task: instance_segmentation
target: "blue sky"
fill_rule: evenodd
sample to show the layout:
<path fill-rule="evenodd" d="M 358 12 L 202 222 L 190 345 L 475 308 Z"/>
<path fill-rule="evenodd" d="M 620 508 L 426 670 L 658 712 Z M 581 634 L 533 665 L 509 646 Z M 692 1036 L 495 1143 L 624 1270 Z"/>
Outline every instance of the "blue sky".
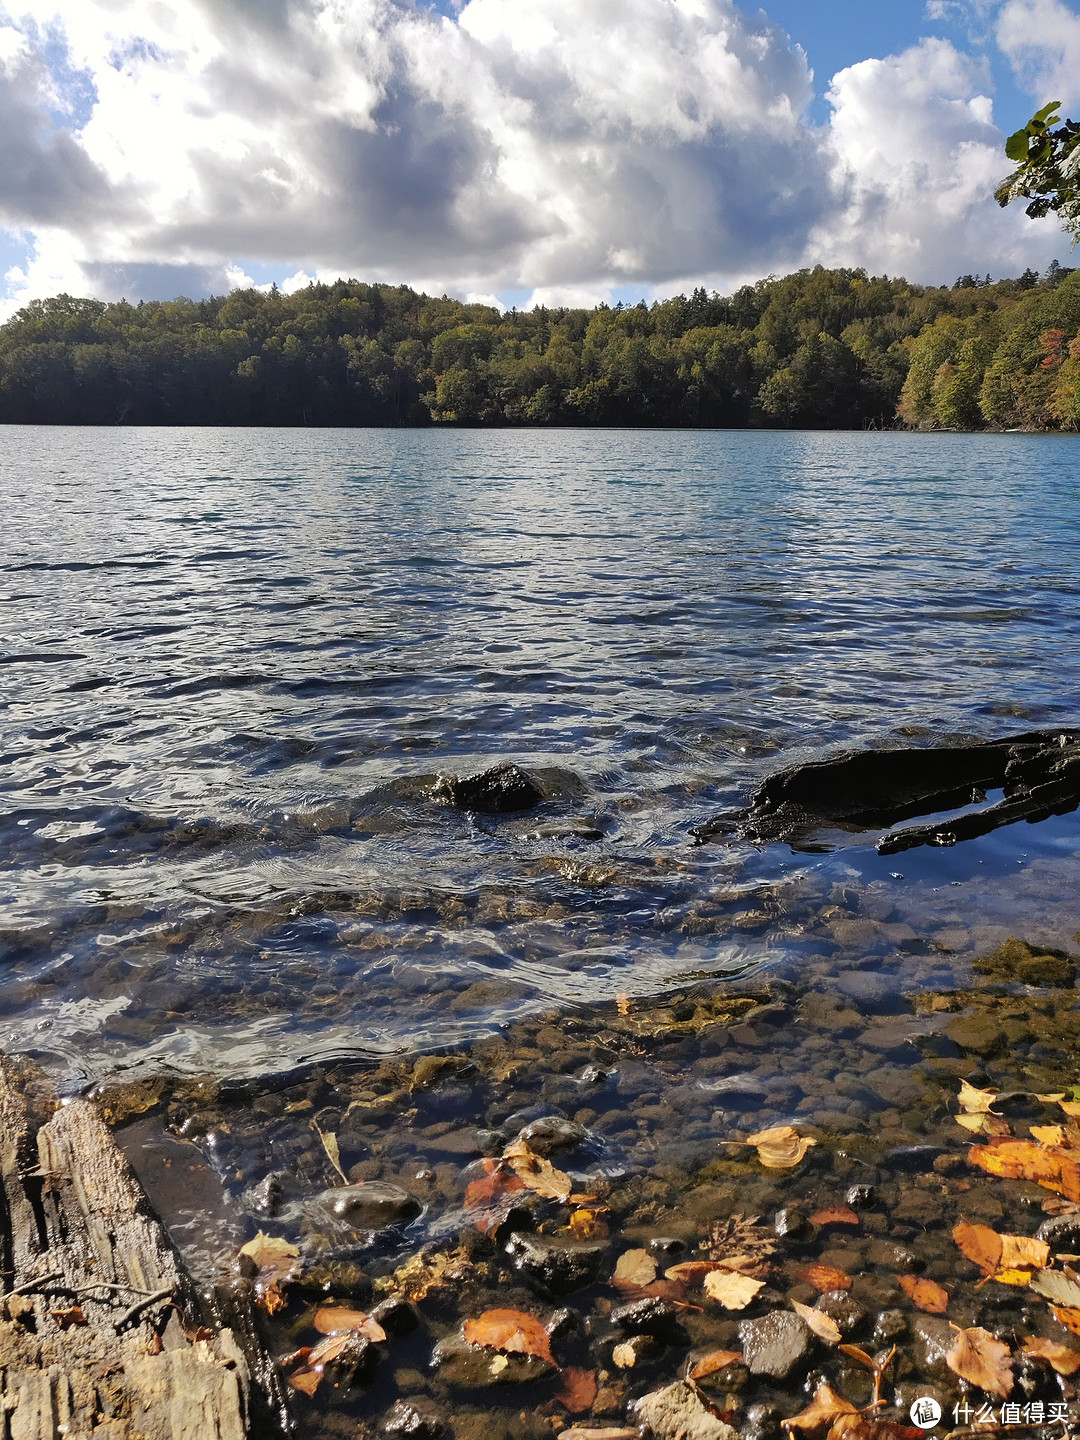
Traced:
<path fill-rule="evenodd" d="M 806 264 L 847 264 L 940 284 L 967 270 L 1000 275 L 1069 258 L 1068 242 L 1050 221 L 1035 224 L 994 206 L 989 193 L 1006 168 L 1002 139 L 1048 97 L 1080 109 L 1080 0 L 775 0 L 763 9 L 722 0 L 398 0 L 287 0 L 244 6 L 233 0 L 162 0 L 154 6 L 110 0 L 8 0 L 0 13 L 0 314 L 57 289 L 131 299 L 217 292 L 245 283 L 297 285 L 343 274 L 519 304 L 651 298 L 699 283 L 719 289 Z"/>

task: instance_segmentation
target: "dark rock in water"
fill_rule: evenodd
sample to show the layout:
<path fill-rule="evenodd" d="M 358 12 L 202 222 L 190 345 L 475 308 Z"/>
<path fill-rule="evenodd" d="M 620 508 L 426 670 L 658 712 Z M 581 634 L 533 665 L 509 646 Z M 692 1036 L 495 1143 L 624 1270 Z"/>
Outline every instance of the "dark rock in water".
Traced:
<path fill-rule="evenodd" d="M 910 1324 L 913 1340 L 913 1356 L 918 1367 L 938 1378 L 948 1381 L 952 1379 L 953 1375 L 946 1363 L 946 1358 L 956 1339 L 954 1328 L 943 1318 L 930 1315 L 919 1315 L 911 1318 Z"/>
<path fill-rule="evenodd" d="M 883 1309 L 876 1317 L 873 1339 L 874 1346 L 885 1348 L 904 1339 L 908 1333 L 908 1315 L 899 1309 Z"/>
<path fill-rule="evenodd" d="M 553 1312 L 545 1326 L 548 1335 L 553 1339 L 562 1339 L 580 1332 L 582 1328 L 582 1320 L 578 1311 L 569 1307 L 565 1307 Z"/>
<path fill-rule="evenodd" d="M 780 1435 L 780 1422 L 783 1412 L 775 1405 L 764 1403 L 759 1403 L 749 1406 L 745 1415 L 744 1434 L 747 1440 L 769 1440 Z"/>
<path fill-rule="evenodd" d="M 247 1208 L 255 1214 L 262 1217 L 271 1218 L 277 1214 L 280 1207 L 282 1196 L 282 1183 L 279 1175 L 271 1173 L 245 1194 L 244 1199 Z"/>
<path fill-rule="evenodd" d="M 1047 1218 L 1036 1231 L 1036 1238 L 1045 1241 L 1055 1253 L 1062 1250 L 1075 1253 L 1080 1245 L 1080 1214 L 1064 1214 Z"/>
<path fill-rule="evenodd" d="M 1050 949 L 1038 950 L 1018 938 L 1010 937 L 995 951 L 974 961 L 973 967 L 976 972 L 994 979 L 1018 982 L 1029 985 L 1063 988 L 1075 986 L 1077 974 L 1077 960 L 1063 951 Z"/>
<path fill-rule="evenodd" d="M 987 790 L 1003 789 L 1003 800 L 983 810 L 889 833 L 877 841 L 880 854 L 892 854 L 920 845 L 948 846 L 1022 820 L 1032 822 L 1075 810 L 1080 804 L 1080 731 L 1047 730 L 1025 733 L 996 741 L 917 748 L 845 752 L 830 759 L 791 767 L 768 777 L 756 791 L 748 808 L 735 817 L 744 837 L 757 844 L 783 840 L 797 849 L 817 850 L 830 843 L 820 832 L 887 830 L 905 820 L 960 809 L 985 800 Z M 730 832 L 731 818 L 726 814 L 693 830 L 698 841 Z"/>
<path fill-rule="evenodd" d="M 875 1208 L 878 1202 L 878 1195 L 875 1187 L 870 1184 L 855 1184 L 850 1187 L 846 1195 L 846 1203 L 854 1210 L 871 1210 Z"/>
<path fill-rule="evenodd" d="M 417 1396 L 398 1400 L 387 1413 L 380 1427 L 382 1433 L 400 1440 L 440 1440 L 447 1432 L 447 1421 L 442 1409 L 427 1397 Z"/>
<path fill-rule="evenodd" d="M 459 809 L 492 814 L 511 813 L 531 809 L 543 801 L 543 794 L 531 777 L 512 763 L 503 763 L 471 777 L 441 777 L 436 787 L 435 795 L 448 801 Z"/>
<path fill-rule="evenodd" d="M 379 1347 L 358 1332 L 352 1332 L 342 1339 L 342 1348 L 336 1351 L 333 1360 L 327 1361 L 324 1367 L 324 1377 L 330 1385 L 345 1391 L 355 1385 L 369 1384 L 381 1354 Z"/>
<path fill-rule="evenodd" d="M 813 1226 L 804 1212 L 795 1206 L 785 1206 L 776 1213 L 773 1223 L 773 1230 L 778 1237 L 796 1241 L 812 1239 L 818 1230 Z"/>
<path fill-rule="evenodd" d="M 423 1207 L 416 1199 L 400 1187 L 388 1182 L 370 1181 L 363 1184 L 346 1186 L 324 1192 L 318 1197 L 317 1204 L 336 1219 L 358 1230 L 376 1230 L 403 1223 L 416 1217 Z"/>
<path fill-rule="evenodd" d="M 604 1241 L 569 1241 L 550 1236 L 528 1233 L 517 1233 L 510 1237 L 506 1249 L 515 1267 L 528 1279 L 550 1294 L 565 1294 L 594 1282 L 600 1274 L 608 1248 Z"/>
<path fill-rule="evenodd" d="M 664 1351 L 663 1342 L 652 1334 L 644 1333 L 635 1333 L 627 1339 L 619 1341 L 613 1348 L 612 1360 L 617 1368 L 637 1368 L 659 1359 Z"/>
<path fill-rule="evenodd" d="M 743 1321 L 739 1327 L 745 1364 L 752 1375 L 767 1375 L 776 1379 L 784 1379 L 808 1362 L 812 1346 L 812 1334 L 801 1319 L 791 1311 L 776 1310 L 762 1317 Z"/>
<path fill-rule="evenodd" d="M 549 1116 L 536 1119 L 528 1123 L 518 1134 L 517 1141 L 525 1143 L 534 1152 L 543 1156 L 549 1156 L 560 1151 L 573 1149 L 587 1137 L 584 1127 L 569 1119 L 557 1116 Z"/>
<path fill-rule="evenodd" d="M 846 1336 L 858 1329 L 867 1320 L 867 1312 L 846 1290 L 833 1290 L 822 1294 L 814 1307 L 829 1316 L 839 1328 L 842 1335 Z"/>
<path fill-rule="evenodd" d="M 402 1337 L 414 1331 L 420 1325 L 420 1316 L 415 1306 L 409 1301 L 401 1297 L 393 1296 L 382 1301 L 370 1312 L 372 1317 L 386 1332 L 389 1336 Z"/>
<path fill-rule="evenodd" d="M 611 1323 L 630 1335 L 649 1335 L 669 1341 L 686 1339 L 679 1321 L 679 1310 L 670 1302 L 653 1296 L 649 1296 L 614 1307 L 610 1315 Z"/>
<path fill-rule="evenodd" d="M 925 1260 L 914 1252 L 895 1242 L 885 1238 L 876 1238 L 870 1245 L 867 1258 L 870 1264 L 881 1267 L 899 1274 L 909 1273 L 925 1268 Z"/>
<path fill-rule="evenodd" d="M 655 1440 L 738 1440 L 738 1432 L 713 1414 L 689 1385 L 680 1381 L 642 1397 L 633 1407 L 635 1418 Z"/>
<path fill-rule="evenodd" d="M 471 1344 L 460 1332 L 446 1337 L 438 1343 L 433 1354 L 433 1363 L 440 1381 L 465 1388 L 485 1388 L 495 1385 L 533 1382 L 553 1373 L 556 1367 L 541 1357 L 530 1354 L 498 1351 L 490 1347 Z"/>
<path fill-rule="evenodd" d="M 648 1240 L 648 1249 L 661 1260 L 668 1264 L 676 1263 L 678 1256 L 684 1253 L 687 1248 L 686 1241 L 673 1237 L 661 1236 L 654 1236 Z"/>

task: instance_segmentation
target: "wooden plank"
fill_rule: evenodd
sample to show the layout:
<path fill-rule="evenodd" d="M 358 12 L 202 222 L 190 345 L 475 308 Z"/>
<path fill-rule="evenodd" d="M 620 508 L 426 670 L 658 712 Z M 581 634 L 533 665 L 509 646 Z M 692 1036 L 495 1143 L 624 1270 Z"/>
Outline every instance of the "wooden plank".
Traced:
<path fill-rule="evenodd" d="M 231 1326 L 204 1327 L 198 1297 L 175 1251 L 94 1104 L 80 1098 L 62 1105 L 35 1135 L 21 1091 L 23 1079 L 8 1061 L 0 1062 L 0 1402 L 10 1440 L 245 1440 L 249 1435 L 281 1435 L 288 1425 L 287 1407 L 278 1378 L 241 1295 L 231 1298 L 242 1332 L 239 1339 Z"/>

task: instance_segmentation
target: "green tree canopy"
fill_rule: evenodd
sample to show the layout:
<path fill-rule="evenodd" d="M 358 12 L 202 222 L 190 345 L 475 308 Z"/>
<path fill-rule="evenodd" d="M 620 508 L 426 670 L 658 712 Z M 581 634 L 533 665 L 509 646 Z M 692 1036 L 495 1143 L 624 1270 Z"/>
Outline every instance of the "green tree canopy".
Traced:
<path fill-rule="evenodd" d="M 1053 101 L 1042 107 L 1031 119 L 1026 126 L 1009 137 L 1005 147 L 1007 157 L 1017 163 L 1017 169 L 995 189 L 995 197 L 1003 208 L 1016 198 L 1028 199 L 1026 213 L 1033 218 L 1040 218 L 1050 213 L 1057 215 L 1064 229 L 1072 235 L 1074 245 L 1080 241 L 1080 123 L 1067 118 L 1062 122 L 1058 113 L 1061 101 Z"/>

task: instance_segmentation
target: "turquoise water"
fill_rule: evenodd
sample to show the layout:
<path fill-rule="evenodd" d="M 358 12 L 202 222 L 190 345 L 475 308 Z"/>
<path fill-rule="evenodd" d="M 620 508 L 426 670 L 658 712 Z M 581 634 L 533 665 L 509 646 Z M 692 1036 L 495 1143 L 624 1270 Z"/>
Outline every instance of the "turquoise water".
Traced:
<path fill-rule="evenodd" d="M 880 859 L 868 843 L 817 857 L 729 842 L 694 848 L 689 828 L 747 793 L 771 769 L 849 747 L 1080 724 L 1080 444 L 1075 437 L 741 432 L 246 431 L 7 428 L 0 431 L 0 500 L 4 521 L 0 606 L 0 1048 L 31 1050 L 72 1081 L 154 1063 L 232 1073 L 270 1072 L 319 1058 L 452 1043 L 530 1007 L 659 992 L 691 974 L 791 971 L 822 948 L 821 913 L 842 894 L 901 942 L 966 955 L 1001 932 L 1071 944 L 1080 825 L 1072 815 L 943 851 Z M 438 773 L 471 773 L 506 758 L 542 776 L 549 798 L 534 816 L 469 817 L 429 795 Z"/>

